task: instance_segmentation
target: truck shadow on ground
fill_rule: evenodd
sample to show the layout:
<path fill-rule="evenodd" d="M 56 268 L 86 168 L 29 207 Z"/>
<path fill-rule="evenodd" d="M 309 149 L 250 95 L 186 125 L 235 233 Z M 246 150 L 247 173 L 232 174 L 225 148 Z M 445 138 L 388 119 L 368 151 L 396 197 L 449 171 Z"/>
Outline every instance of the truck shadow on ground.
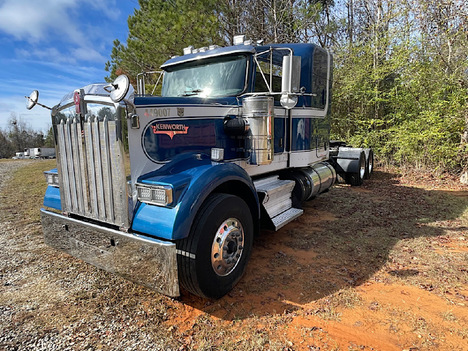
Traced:
<path fill-rule="evenodd" d="M 368 280 L 388 262 L 391 249 L 401 240 L 422 237 L 436 237 L 444 234 L 444 227 L 432 224 L 458 218 L 467 207 L 468 194 L 452 194 L 446 191 L 423 189 L 401 185 L 397 175 L 383 172 L 375 172 L 373 178 L 360 187 L 341 185 L 305 204 L 303 216 L 276 232 L 263 231 L 255 240 L 252 255 L 244 277 L 231 293 L 217 301 L 209 301 L 183 293 L 182 302 L 211 315 L 226 320 L 244 319 L 254 315 L 261 316 L 286 313 L 303 308 L 342 289 L 359 286 Z M 392 269 L 388 274 L 397 275 L 419 274 L 415 271 Z"/>

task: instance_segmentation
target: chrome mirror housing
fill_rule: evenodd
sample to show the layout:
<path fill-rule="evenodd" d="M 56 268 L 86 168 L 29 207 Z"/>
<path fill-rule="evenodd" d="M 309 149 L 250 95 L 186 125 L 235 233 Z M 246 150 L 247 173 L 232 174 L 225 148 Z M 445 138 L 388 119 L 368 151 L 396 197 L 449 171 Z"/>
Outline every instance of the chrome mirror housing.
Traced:
<path fill-rule="evenodd" d="M 293 56 L 292 54 L 283 57 L 282 74 L 282 90 L 280 102 L 283 107 L 287 109 L 290 109 L 296 106 L 298 98 L 295 94 L 299 92 L 300 88 L 301 64 L 301 56 Z"/>
<path fill-rule="evenodd" d="M 296 95 L 292 95 L 287 93 L 283 93 L 281 96 L 280 101 L 281 106 L 286 109 L 291 109 L 295 107 L 298 101 L 298 97 Z"/>
<path fill-rule="evenodd" d="M 27 99 L 26 107 L 29 111 L 30 110 L 37 104 L 39 96 L 39 94 L 38 90 L 33 90 L 29 96 L 30 97 L 26 97 Z"/>
<path fill-rule="evenodd" d="M 105 90 L 110 93 L 110 98 L 116 103 L 117 103 L 123 100 L 127 94 L 129 90 L 130 86 L 130 82 L 129 78 L 125 75 L 119 75 L 114 81 L 114 82 L 105 87 Z"/>

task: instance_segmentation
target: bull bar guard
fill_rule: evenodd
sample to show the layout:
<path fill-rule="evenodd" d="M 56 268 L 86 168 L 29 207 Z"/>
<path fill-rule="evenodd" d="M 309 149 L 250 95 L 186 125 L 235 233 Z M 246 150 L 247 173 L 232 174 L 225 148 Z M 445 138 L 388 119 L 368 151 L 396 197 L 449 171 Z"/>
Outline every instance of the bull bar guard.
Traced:
<path fill-rule="evenodd" d="M 127 279 L 172 297 L 180 296 L 179 288 L 176 251 L 176 244 L 132 233 L 126 233 L 64 216 L 41 208 L 41 217 L 45 243 L 54 248 L 62 251 L 104 270 L 117 274 Z"/>

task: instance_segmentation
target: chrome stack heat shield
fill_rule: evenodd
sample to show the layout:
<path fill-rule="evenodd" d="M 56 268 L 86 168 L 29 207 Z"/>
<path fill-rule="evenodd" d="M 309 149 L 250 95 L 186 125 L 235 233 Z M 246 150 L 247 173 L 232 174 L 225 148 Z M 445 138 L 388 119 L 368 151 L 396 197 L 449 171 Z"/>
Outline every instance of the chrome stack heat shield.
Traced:
<path fill-rule="evenodd" d="M 249 163 L 255 165 L 268 165 L 273 161 L 274 151 L 274 142 L 273 138 L 274 124 L 274 99 L 270 96 L 252 96 L 243 99 L 243 111 L 242 116 L 248 123 L 250 130 L 247 139 L 247 149 L 250 153 Z"/>

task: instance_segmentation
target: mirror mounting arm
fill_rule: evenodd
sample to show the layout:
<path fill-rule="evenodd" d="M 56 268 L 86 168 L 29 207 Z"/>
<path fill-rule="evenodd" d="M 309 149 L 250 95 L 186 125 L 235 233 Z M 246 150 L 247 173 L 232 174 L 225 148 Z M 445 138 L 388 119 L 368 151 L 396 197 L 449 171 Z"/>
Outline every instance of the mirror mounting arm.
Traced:
<path fill-rule="evenodd" d="M 27 103 L 26 108 L 29 110 L 33 108 L 36 105 L 38 105 L 46 109 L 51 110 L 53 109 L 49 107 L 38 102 L 39 94 L 40 93 L 36 90 L 35 90 L 29 95 L 31 96 L 26 96 L 24 97 L 28 100 Z"/>

